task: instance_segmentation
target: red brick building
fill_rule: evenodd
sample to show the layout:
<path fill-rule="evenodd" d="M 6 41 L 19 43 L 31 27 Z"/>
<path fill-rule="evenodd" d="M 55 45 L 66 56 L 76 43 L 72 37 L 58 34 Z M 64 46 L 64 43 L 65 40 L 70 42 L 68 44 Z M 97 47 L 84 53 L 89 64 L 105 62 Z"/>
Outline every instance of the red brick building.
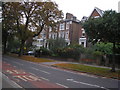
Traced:
<path fill-rule="evenodd" d="M 92 18 L 98 18 L 103 16 L 104 12 L 104 11 L 96 7 L 95 7 L 89 17 L 84 16 L 81 21 L 81 23 L 83 23 L 89 19 Z M 86 36 L 85 31 L 83 27 L 82 30 L 82 37 L 79 38 L 79 44 L 85 45 L 84 46 L 85 48 L 87 45 L 87 34 Z"/>
<path fill-rule="evenodd" d="M 52 31 L 52 27 L 49 27 L 48 37 L 49 36 L 47 39 L 52 39 L 50 38 L 54 39 L 59 38 L 64 38 L 68 45 L 71 44 L 79 44 L 79 38 L 81 37 L 82 33 L 81 28 L 82 30 L 81 22 L 73 15 L 69 13 L 67 13 L 66 16 L 66 18 L 59 23 L 56 28 L 55 33 L 53 29 Z"/>
<path fill-rule="evenodd" d="M 49 39 L 64 38 L 68 45 L 71 44 L 79 44 L 84 46 L 85 48 L 87 45 L 87 39 L 84 28 L 82 28 L 82 23 L 83 23 L 90 18 L 95 18 L 102 17 L 104 12 L 105 11 L 103 11 L 98 8 L 96 6 L 92 12 L 89 17 L 84 16 L 81 21 L 76 18 L 73 14 L 67 13 L 66 14 L 66 18 L 64 20 L 60 21 L 61 22 L 57 25 L 58 26 L 54 28 L 49 26 L 50 27 L 47 27 L 41 32 L 40 37 L 38 37 L 34 38 L 38 41 L 33 43 L 35 44 L 34 45 L 38 47 L 39 48 L 43 46 L 49 48 L 49 42 L 46 41 Z"/>

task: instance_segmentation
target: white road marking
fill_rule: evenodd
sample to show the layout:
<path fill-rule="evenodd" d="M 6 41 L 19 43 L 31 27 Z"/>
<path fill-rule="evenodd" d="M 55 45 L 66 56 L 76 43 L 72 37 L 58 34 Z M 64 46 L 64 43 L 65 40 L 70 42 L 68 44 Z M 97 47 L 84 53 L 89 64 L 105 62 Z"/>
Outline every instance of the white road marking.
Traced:
<path fill-rule="evenodd" d="M 39 65 L 49 68 L 60 71 L 62 71 L 74 74 L 79 75 L 81 75 L 94 78 L 99 78 L 97 76 L 93 75 L 85 74 L 78 72 L 74 72 L 66 70 L 60 69 L 59 67 L 59 69 L 55 67 L 46 66 L 41 64 L 39 64 Z"/>
<path fill-rule="evenodd" d="M 18 78 L 24 81 L 35 81 L 39 80 L 39 81 L 41 80 L 37 77 L 30 75 L 28 76 L 12 76 Z"/>
<path fill-rule="evenodd" d="M 10 70 L 7 70 L 5 71 L 11 74 L 15 73 L 14 72 Z"/>
<path fill-rule="evenodd" d="M 73 79 L 66 79 L 67 81 L 71 81 L 75 83 L 78 83 L 86 85 L 95 87 L 100 88 L 102 88 L 106 90 L 110 90 L 106 88 L 98 85 L 91 84 L 83 82 L 77 81 L 76 81 Z"/>
<path fill-rule="evenodd" d="M 12 70 L 16 73 L 18 74 L 21 73 L 16 70 Z"/>
<path fill-rule="evenodd" d="M 50 73 L 43 70 L 40 70 L 36 68 L 32 67 L 31 68 L 38 71 L 43 72 L 47 74 L 51 74 Z"/>
<path fill-rule="evenodd" d="M 30 75 L 29 78 L 31 78 L 35 81 L 39 80 L 40 81 L 42 80 L 38 78 L 40 77 Z"/>
<path fill-rule="evenodd" d="M 26 76 L 21 76 L 27 80 L 31 81 L 34 80 Z"/>
<path fill-rule="evenodd" d="M 39 65 L 49 68 L 57 70 L 66 72 L 74 74 L 81 75 L 94 78 L 99 78 L 96 76 L 87 74 L 74 72 L 65 70 L 60 69 L 53 67 L 47 66 L 40 64 L 32 62 L 27 61 L 23 61 L 26 62 L 37 65 Z M 45 71 L 34 68 L 35 69 L 42 72 L 49 74 L 51 73 Z"/>
<path fill-rule="evenodd" d="M 24 88 L 22 87 L 15 82 L 9 79 L 8 77 L 0 72 L 0 74 L 2 74 L 2 79 L 3 77 L 6 81 L 7 79 L 7 82 L 11 82 L 9 84 L 13 86 L 15 88 Z"/>
<path fill-rule="evenodd" d="M 24 81 L 28 81 L 22 76 L 12 76 L 18 78 Z"/>
<path fill-rule="evenodd" d="M 50 80 L 43 77 L 39 77 L 42 79 L 49 81 Z"/>
<path fill-rule="evenodd" d="M 13 62 L 19 65 L 22 65 L 23 67 L 23 64 L 17 62 Z"/>
<path fill-rule="evenodd" d="M 42 70 L 38 70 L 47 74 L 51 74 L 50 73 Z"/>
<path fill-rule="evenodd" d="M 56 84 L 65 88 L 70 88 L 66 86 L 59 83 L 56 83 Z"/>
<path fill-rule="evenodd" d="M 36 75 L 30 72 L 29 72 L 31 75 L 36 76 Z"/>

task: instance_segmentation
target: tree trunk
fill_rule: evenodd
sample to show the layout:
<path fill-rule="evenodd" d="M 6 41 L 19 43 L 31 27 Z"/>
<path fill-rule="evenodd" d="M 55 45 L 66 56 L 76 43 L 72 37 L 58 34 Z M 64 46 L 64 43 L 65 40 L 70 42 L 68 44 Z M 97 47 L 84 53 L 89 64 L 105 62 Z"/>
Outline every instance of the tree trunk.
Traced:
<path fill-rule="evenodd" d="M 7 42 L 8 41 L 4 41 L 4 45 L 3 48 L 4 46 L 3 50 L 3 54 L 6 54 L 7 50 L 6 52 L 7 49 L 6 48 L 7 44 L 6 46 Z"/>
<path fill-rule="evenodd" d="M 3 45 L 3 54 L 6 54 L 7 52 L 7 42 L 8 36 L 7 33 L 5 38 L 4 36 Z"/>
<path fill-rule="evenodd" d="M 24 45 L 25 41 L 23 40 L 21 40 L 20 50 L 19 53 L 18 57 L 19 55 L 19 57 L 23 55 L 24 49 Z"/>
<path fill-rule="evenodd" d="M 112 63 L 112 67 L 111 72 L 115 72 L 116 71 L 115 68 L 115 41 L 113 44 L 113 52 Z"/>

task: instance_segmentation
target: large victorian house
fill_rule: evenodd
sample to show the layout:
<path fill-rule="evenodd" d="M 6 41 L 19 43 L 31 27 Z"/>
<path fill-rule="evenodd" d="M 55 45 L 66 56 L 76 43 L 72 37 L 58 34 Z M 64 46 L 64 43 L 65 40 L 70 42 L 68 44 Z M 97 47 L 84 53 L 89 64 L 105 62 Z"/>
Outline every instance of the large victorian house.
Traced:
<path fill-rule="evenodd" d="M 62 38 L 65 39 L 65 40 L 68 45 L 71 44 L 79 44 L 85 46 L 83 47 L 87 47 L 87 36 L 86 36 L 84 28 L 82 28 L 82 23 L 83 23 L 90 18 L 98 18 L 103 16 L 104 11 L 103 11 L 98 8 L 96 6 L 92 12 L 89 17 L 84 16 L 80 22 L 73 14 L 67 13 L 66 14 L 66 18 L 58 23 L 56 27 L 55 28 L 48 26 L 50 27 L 45 27 L 45 29 L 41 32 L 39 36 L 35 37 L 34 40 L 33 44 L 36 48 L 37 49 L 41 48 L 39 47 L 44 47 L 49 48 L 49 42 L 46 42 L 50 39 Z"/>
<path fill-rule="evenodd" d="M 71 44 L 79 44 L 79 39 L 82 35 L 82 31 L 81 28 L 82 30 L 81 22 L 73 15 L 69 13 L 67 13 L 66 16 L 67 17 L 63 20 L 59 22 L 60 23 L 56 25 L 58 26 L 54 28 L 49 26 L 50 27 L 47 27 L 42 31 L 40 35 L 34 38 L 34 40 L 33 45 L 36 46 L 37 49 L 41 48 L 39 47 L 44 47 L 49 48 L 49 42 L 46 42 L 50 39 L 62 38 L 65 39 L 65 40 L 68 45 Z"/>

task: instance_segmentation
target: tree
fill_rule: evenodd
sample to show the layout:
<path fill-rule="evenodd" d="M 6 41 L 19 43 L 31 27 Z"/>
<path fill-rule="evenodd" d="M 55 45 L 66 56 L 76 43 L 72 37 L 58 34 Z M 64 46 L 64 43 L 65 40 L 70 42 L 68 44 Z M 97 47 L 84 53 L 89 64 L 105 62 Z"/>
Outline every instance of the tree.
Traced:
<path fill-rule="evenodd" d="M 109 10 L 111 11 L 105 11 L 104 15 L 103 16 L 103 17 L 95 19 L 93 18 L 88 20 L 83 26 L 85 29 L 90 41 L 92 41 L 94 43 L 99 42 L 97 41 L 108 42 L 113 43 L 113 49 L 112 47 L 113 57 L 113 62 L 112 69 L 111 71 L 115 72 L 115 62 L 114 57 L 115 59 L 115 54 L 116 44 L 120 43 L 120 38 L 119 40 L 120 36 L 120 26 L 119 28 L 120 24 L 120 20 L 119 22 L 120 18 L 120 14 L 115 12 L 116 11 Z"/>
<path fill-rule="evenodd" d="M 57 4 L 52 2 L 8 2 L 4 4 L 4 11 L 5 11 L 3 15 L 4 16 L 8 18 L 7 21 L 4 17 L 4 21 L 6 22 L 10 20 L 11 22 L 11 25 L 10 23 L 6 23 L 11 27 L 15 27 L 14 26 L 17 28 L 14 28 L 18 34 L 18 36 L 20 40 L 20 49 L 19 56 L 21 56 L 23 52 L 23 48 L 27 39 L 32 38 L 40 34 L 40 33 L 44 28 L 46 26 L 51 26 L 56 24 L 59 19 L 57 19 L 61 17 L 61 11 L 59 11 Z M 31 30 L 32 31 L 36 32 L 36 34 L 34 35 L 31 34 Z M 7 30 L 9 29 L 6 29 L 6 33 L 3 34 L 7 35 L 8 31 Z M 13 19 L 12 22 L 9 17 L 9 16 Z M 5 44 L 4 45 L 7 43 L 5 42 L 4 42 Z M 6 28 L 8 28 L 7 25 Z M 7 40 L 8 39 L 4 40 L 7 41 Z M 13 29 L 12 30 L 13 32 Z"/>
<path fill-rule="evenodd" d="M 32 24 L 36 27 L 35 31 L 36 29 L 36 35 L 35 33 L 33 37 L 37 36 L 41 33 L 44 28 L 45 30 L 45 28 L 50 26 L 54 28 L 53 30 L 55 30 L 55 28 L 57 24 L 63 17 L 62 18 L 63 14 L 62 11 L 58 9 L 58 5 L 54 2 L 39 2 L 38 4 L 37 2 L 37 7 L 38 5 L 36 12 L 35 10 L 35 15 L 32 20 L 33 20 L 33 23 Z"/>
<path fill-rule="evenodd" d="M 9 5 L 7 3 L 3 3 L 2 6 L 2 12 L 3 10 L 2 17 L 2 37 L 3 51 L 4 51 L 3 54 L 6 54 L 7 50 L 7 45 L 9 36 L 11 38 L 13 35 L 15 31 L 14 30 L 14 24 L 15 22 L 12 15 L 8 13 L 10 13 Z"/>
<path fill-rule="evenodd" d="M 49 39 L 48 41 L 49 45 L 49 49 L 53 51 L 55 51 L 59 48 L 62 48 L 66 46 L 67 45 L 67 41 L 66 43 L 65 39 L 61 38 L 57 38 L 55 39 Z"/>

